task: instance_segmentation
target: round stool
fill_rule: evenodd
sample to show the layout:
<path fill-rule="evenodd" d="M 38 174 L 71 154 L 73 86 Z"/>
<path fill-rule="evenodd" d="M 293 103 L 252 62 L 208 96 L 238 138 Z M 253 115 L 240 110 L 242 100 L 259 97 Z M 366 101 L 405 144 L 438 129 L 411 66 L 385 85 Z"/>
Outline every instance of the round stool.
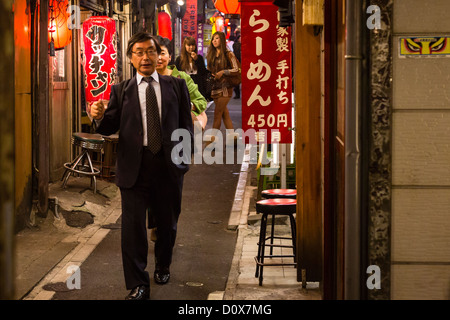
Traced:
<path fill-rule="evenodd" d="M 263 198 L 268 199 L 281 198 L 296 199 L 297 191 L 296 189 L 266 189 L 261 192 L 262 199 Z M 273 244 L 274 234 L 275 216 L 272 215 L 271 232 L 271 244 Z M 273 248 L 271 245 L 270 250 L 270 251 L 271 256 L 273 252 Z"/>
<path fill-rule="evenodd" d="M 297 191 L 296 189 L 266 189 L 268 190 L 264 190 L 261 192 L 261 196 L 266 199 L 275 198 L 285 198 L 296 199 Z"/>
<path fill-rule="evenodd" d="M 94 193 L 96 193 L 96 175 L 100 175 L 100 170 L 94 167 L 89 152 L 101 152 L 103 147 L 104 139 L 101 135 L 97 134 L 92 134 L 80 132 L 77 132 L 72 134 L 72 144 L 81 147 L 81 152 L 75 159 L 70 162 L 63 164 L 66 169 L 64 173 L 62 178 L 63 182 L 62 186 L 64 189 L 71 174 L 76 173 L 83 175 L 91 176 L 91 188 L 92 186 L 92 181 L 94 184 Z M 86 159 L 88 163 L 86 165 Z"/>
<path fill-rule="evenodd" d="M 261 287 L 263 280 L 263 266 L 297 266 L 296 251 L 296 231 L 294 214 L 296 213 L 296 199 L 285 199 L 275 198 L 273 199 L 269 199 L 261 200 L 256 203 L 256 212 L 262 214 L 258 247 L 258 252 L 255 258 L 256 262 L 256 270 L 255 277 L 259 277 L 259 284 Z M 291 231 L 291 237 L 284 237 L 274 236 L 273 229 L 275 225 L 273 224 L 271 235 L 266 238 L 268 215 L 271 215 L 273 220 L 276 215 L 285 215 L 289 216 Z M 271 247 L 292 248 L 293 250 L 293 255 L 287 255 L 281 254 L 275 255 L 272 252 L 268 255 L 265 254 L 265 246 Z M 293 258 L 293 263 L 282 262 L 276 263 L 269 263 L 265 262 L 264 258 Z M 273 239 L 287 239 L 292 241 L 292 245 L 278 244 L 273 244 Z M 271 240 L 271 244 L 266 244 L 267 240 Z"/>

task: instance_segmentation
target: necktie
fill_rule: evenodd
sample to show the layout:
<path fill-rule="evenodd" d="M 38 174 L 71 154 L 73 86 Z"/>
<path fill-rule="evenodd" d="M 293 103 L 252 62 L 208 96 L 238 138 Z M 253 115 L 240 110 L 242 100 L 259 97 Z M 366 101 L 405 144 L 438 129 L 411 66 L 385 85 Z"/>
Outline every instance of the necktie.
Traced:
<path fill-rule="evenodd" d="M 151 77 L 144 77 L 143 80 L 149 83 L 146 90 L 146 109 L 147 131 L 147 145 L 151 152 L 155 154 L 161 149 L 161 134 L 160 119 L 157 101 L 155 91 L 152 84 L 153 78 Z"/>

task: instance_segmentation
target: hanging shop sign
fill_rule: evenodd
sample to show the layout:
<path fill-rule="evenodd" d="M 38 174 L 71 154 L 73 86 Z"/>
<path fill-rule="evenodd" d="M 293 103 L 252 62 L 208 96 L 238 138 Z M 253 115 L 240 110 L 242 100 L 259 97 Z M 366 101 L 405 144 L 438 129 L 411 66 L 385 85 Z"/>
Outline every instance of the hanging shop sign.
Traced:
<path fill-rule="evenodd" d="M 278 12 L 278 7 L 269 2 L 243 0 L 241 11 L 242 45 L 241 49 L 242 63 L 242 127 L 245 132 L 255 129 L 255 138 L 257 143 L 292 143 L 292 90 L 291 33 L 290 28 L 279 27 Z"/>
<path fill-rule="evenodd" d="M 85 60 L 84 66 L 85 70 L 85 78 L 86 100 L 92 102 L 102 99 L 109 100 L 111 85 L 115 84 L 116 74 L 117 46 L 116 35 L 116 25 L 114 20 L 108 17 L 97 16 L 87 19 L 83 24 L 83 33 Z"/>
<path fill-rule="evenodd" d="M 67 13 L 67 9 L 69 5 L 68 0 L 52 0 L 49 2 L 48 27 L 48 41 L 51 46 L 51 48 L 57 50 L 62 49 L 66 46 L 71 43 L 72 39 L 72 30 L 69 29 L 68 24 L 69 13 Z"/>
<path fill-rule="evenodd" d="M 402 57 L 444 57 L 450 57 L 450 37 L 441 36 L 429 37 L 422 37 L 418 36 L 416 37 L 400 37 L 399 41 L 400 55 Z"/>
<path fill-rule="evenodd" d="M 182 20 L 182 41 L 183 41 L 185 37 L 189 36 L 195 38 L 193 39 L 197 39 L 197 0 L 187 0 L 186 3 L 186 10 L 184 16 Z"/>

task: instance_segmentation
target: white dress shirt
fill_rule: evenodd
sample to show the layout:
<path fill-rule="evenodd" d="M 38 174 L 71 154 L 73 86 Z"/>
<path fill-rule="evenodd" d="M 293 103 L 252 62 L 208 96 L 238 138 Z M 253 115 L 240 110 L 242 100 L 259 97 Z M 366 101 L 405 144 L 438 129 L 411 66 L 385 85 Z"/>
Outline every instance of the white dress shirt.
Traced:
<path fill-rule="evenodd" d="M 146 90 L 149 83 L 143 80 L 143 76 L 138 73 L 137 72 L 136 77 L 138 88 L 138 93 L 141 113 L 142 117 L 143 135 L 143 145 L 147 147 L 147 123 L 146 118 L 147 120 L 146 113 Z M 155 80 L 151 82 L 154 88 L 157 100 L 159 113 L 160 117 L 160 122 L 162 117 L 162 110 L 161 108 L 162 104 L 161 91 L 161 87 L 159 81 L 159 77 L 157 71 L 155 70 L 151 77 Z"/>
<path fill-rule="evenodd" d="M 146 90 L 149 82 L 143 81 L 144 76 L 138 73 L 137 72 L 136 77 L 138 88 L 138 94 L 139 100 L 142 119 L 143 133 L 143 145 L 147 147 L 147 123 L 146 118 L 147 120 L 146 113 Z M 155 80 L 151 82 L 154 88 L 157 100 L 159 113 L 160 117 L 160 122 L 162 117 L 162 102 L 161 87 L 159 81 L 159 76 L 156 70 L 155 70 L 151 77 Z M 99 120 L 94 120 L 98 128 L 103 118 Z"/>

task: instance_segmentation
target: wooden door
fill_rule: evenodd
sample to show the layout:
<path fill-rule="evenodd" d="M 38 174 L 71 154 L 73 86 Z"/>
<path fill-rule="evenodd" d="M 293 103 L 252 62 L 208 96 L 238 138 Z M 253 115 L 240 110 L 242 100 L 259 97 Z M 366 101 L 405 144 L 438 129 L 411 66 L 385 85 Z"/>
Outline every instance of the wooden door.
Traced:
<path fill-rule="evenodd" d="M 321 38 L 314 26 L 302 24 L 302 7 L 297 5 L 295 31 L 295 75 L 296 135 L 296 170 L 297 192 L 297 252 L 298 260 L 297 277 L 304 285 L 306 281 L 322 281 L 322 244 L 323 240 L 322 231 L 322 192 L 321 167 L 322 163 L 321 132 L 321 61 Z"/>
<path fill-rule="evenodd" d="M 325 1 L 324 49 L 325 53 L 324 62 L 324 231 L 324 256 L 323 295 L 324 299 L 343 299 L 344 295 L 344 207 L 345 149 L 345 0 Z"/>

